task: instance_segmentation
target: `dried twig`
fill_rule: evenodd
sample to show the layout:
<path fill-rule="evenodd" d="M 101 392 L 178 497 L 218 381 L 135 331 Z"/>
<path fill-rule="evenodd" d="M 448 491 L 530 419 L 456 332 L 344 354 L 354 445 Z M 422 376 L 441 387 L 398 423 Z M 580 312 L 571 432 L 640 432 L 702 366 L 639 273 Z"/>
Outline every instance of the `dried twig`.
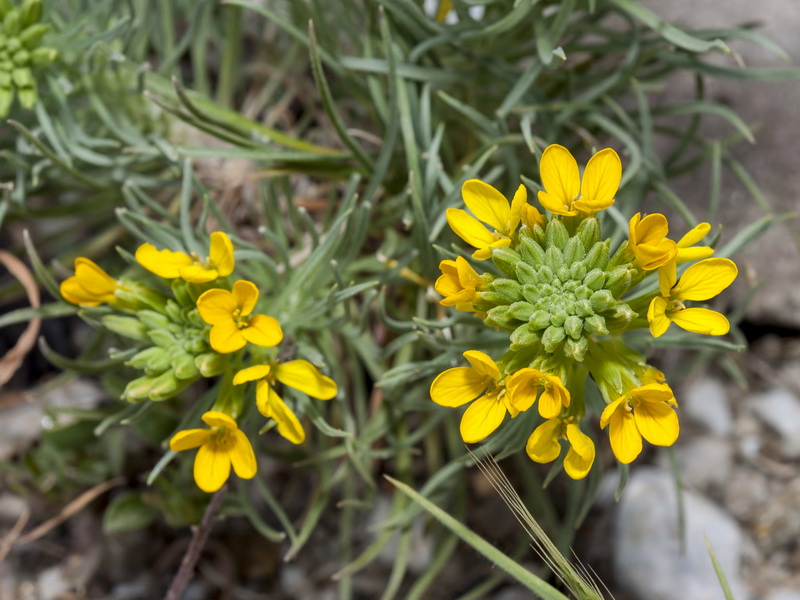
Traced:
<path fill-rule="evenodd" d="M 0 358 L 0 387 L 9 380 L 20 366 L 25 356 L 34 345 L 40 328 L 41 319 L 37 317 L 30 320 L 25 330 L 13 348 Z M 4 264 L 9 271 L 24 287 L 30 303 L 33 308 L 40 308 L 40 294 L 35 280 L 31 272 L 23 262 L 8 252 L 0 250 L 0 263 Z"/>

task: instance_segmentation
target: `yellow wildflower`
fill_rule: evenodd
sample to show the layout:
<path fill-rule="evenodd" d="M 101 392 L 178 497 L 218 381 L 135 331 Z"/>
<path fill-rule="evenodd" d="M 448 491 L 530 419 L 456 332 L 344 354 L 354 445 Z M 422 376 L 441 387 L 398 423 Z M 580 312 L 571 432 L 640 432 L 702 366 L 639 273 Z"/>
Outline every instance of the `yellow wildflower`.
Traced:
<path fill-rule="evenodd" d="M 305 438 L 305 431 L 293 411 L 287 406 L 274 389 L 275 382 L 278 381 L 289 387 L 296 389 L 312 397 L 323 400 L 329 400 L 337 394 L 338 389 L 336 383 L 330 378 L 322 374 L 310 363 L 304 360 L 294 360 L 282 363 L 257 365 L 240 370 L 234 377 L 233 384 L 238 385 L 251 381 L 256 381 L 256 400 L 259 411 L 264 416 L 275 420 L 279 434 L 294 444 L 301 444 Z"/>
<path fill-rule="evenodd" d="M 548 374 L 533 368 L 524 368 L 513 374 L 506 383 L 511 405 L 519 412 L 527 410 L 535 402 L 540 386 L 543 390 L 539 400 L 539 414 L 546 419 L 555 419 L 560 413 L 563 407 L 570 406 L 570 393 L 558 376 Z"/>
<path fill-rule="evenodd" d="M 674 259 L 664 265 L 659 267 L 659 278 L 663 285 L 667 285 L 663 282 L 671 278 L 673 282 L 676 278 L 677 265 L 686 262 L 703 259 L 711 256 L 714 252 L 713 248 L 706 246 L 693 246 L 706 236 L 712 227 L 709 223 L 700 223 L 681 238 L 677 243 L 677 252 Z"/>
<path fill-rule="evenodd" d="M 629 221 L 629 247 L 636 258 L 635 264 L 643 270 L 654 270 L 674 260 L 678 251 L 676 243 L 666 237 L 668 230 L 668 222 L 664 215 L 655 212 L 641 219 L 641 213 L 636 213 Z"/>
<path fill-rule="evenodd" d="M 448 209 L 446 213 L 447 221 L 454 232 L 465 241 L 477 249 L 472 256 L 479 261 L 492 257 L 492 248 L 507 246 L 511 243 L 511 237 L 520 223 L 520 210 L 527 200 L 527 191 L 523 185 L 519 186 L 511 203 L 494 187 L 477 179 L 465 181 L 462 187 L 462 193 L 465 204 L 477 219 L 469 215 L 464 209 Z M 491 225 L 493 232 L 486 228 L 481 222 Z"/>
<path fill-rule="evenodd" d="M 89 258 L 79 257 L 74 260 L 75 274 L 62 282 L 60 286 L 60 292 L 65 300 L 73 304 L 85 306 L 98 306 L 104 303 L 114 303 L 115 299 L 114 293 L 120 284 Z"/>
<path fill-rule="evenodd" d="M 544 150 L 540 164 L 540 173 L 544 191 L 538 191 L 538 200 L 544 208 L 555 214 L 566 216 L 576 216 L 579 212 L 589 216 L 612 205 L 621 180 L 622 170 L 621 162 L 616 152 L 610 148 L 599 151 L 590 159 L 585 168 L 582 181 L 577 162 L 568 150 L 562 146 L 553 143 Z"/>
<path fill-rule="evenodd" d="M 283 334 L 279 323 L 272 317 L 260 314 L 251 315 L 259 296 L 258 290 L 252 282 L 241 280 L 234 283 L 232 291 L 217 288 L 205 291 L 197 300 L 197 308 L 202 319 L 212 326 L 209 339 L 211 347 L 216 351 L 223 354 L 235 352 L 243 347 L 248 342 L 265 347 L 275 346 L 282 340 Z"/>
<path fill-rule="evenodd" d="M 466 443 L 475 443 L 481 441 L 495 431 L 503 421 L 507 412 L 511 412 L 513 417 L 519 412 L 511 406 L 504 387 L 501 383 L 501 373 L 496 363 L 487 355 L 479 351 L 472 350 L 462 353 L 471 367 L 457 367 L 448 369 L 437 376 L 431 385 L 430 392 L 433 401 L 443 406 L 456 407 L 472 402 L 463 415 L 460 426 L 461 436 Z"/>
<path fill-rule="evenodd" d="M 522 205 L 520 212 L 521 223 L 532 230 L 537 225 L 544 230 L 547 224 L 547 218 L 535 207 L 527 203 Z"/>
<path fill-rule="evenodd" d="M 180 431 L 170 440 L 170 448 L 174 451 L 183 451 L 199 447 L 194 463 L 194 478 L 199 488 L 205 492 L 211 493 L 220 489 L 228 479 L 232 465 L 235 472 L 241 479 L 251 479 L 256 475 L 257 467 L 255 455 L 249 439 L 239 428 L 235 420 L 228 415 L 217 411 L 208 411 L 201 418 L 211 429 L 195 429 Z"/>
<path fill-rule="evenodd" d="M 609 426 L 609 438 L 613 453 L 622 464 L 629 464 L 642 452 L 642 438 L 656 446 L 670 446 L 677 440 L 679 433 L 679 421 L 673 406 L 677 406 L 673 393 L 668 385 L 652 383 L 631 390 L 606 406 L 601 416 L 600 423 L 601 429 Z"/>
<path fill-rule="evenodd" d="M 594 444 L 589 436 L 581 432 L 573 417 L 553 418 L 546 421 L 537 427 L 528 439 L 526 446 L 526 452 L 532 460 L 538 463 L 549 463 L 559 457 L 562 448 L 558 440 L 563 439 L 568 441 L 570 447 L 563 464 L 565 472 L 573 479 L 582 479 L 589 473 L 596 453 Z"/>
<path fill-rule="evenodd" d="M 712 258 L 698 262 L 687 269 L 676 286 L 674 271 L 666 273 L 664 277 L 660 277 L 661 296 L 653 299 L 650 304 L 647 317 L 650 324 L 650 331 L 655 338 L 664 334 L 672 322 L 686 330 L 697 333 L 712 335 L 725 335 L 731 327 L 725 316 L 713 310 L 702 308 L 685 308 L 683 301 L 687 300 L 700 301 L 707 300 L 717 295 L 731 284 L 739 272 L 734 262 L 725 258 Z"/>
<path fill-rule="evenodd" d="M 481 278 L 467 260 L 459 256 L 454 260 L 442 260 L 439 265 L 442 274 L 436 281 L 434 285 L 436 291 L 444 297 L 439 303 L 446 306 L 455 306 L 458 310 L 467 311 L 473 311 L 472 302 L 476 295 L 476 288 L 481 284 Z"/>
<path fill-rule="evenodd" d="M 166 279 L 181 278 L 192 283 L 205 283 L 232 274 L 234 267 L 234 253 L 233 246 L 228 236 L 223 232 L 213 232 L 210 236 L 210 253 L 208 258 L 204 260 L 194 254 L 190 255 L 180 251 L 158 250 L 152 244 L 146 243 L 141 245 L 137 250 L 135 256 L 140 265 L 157 275 Z"/>

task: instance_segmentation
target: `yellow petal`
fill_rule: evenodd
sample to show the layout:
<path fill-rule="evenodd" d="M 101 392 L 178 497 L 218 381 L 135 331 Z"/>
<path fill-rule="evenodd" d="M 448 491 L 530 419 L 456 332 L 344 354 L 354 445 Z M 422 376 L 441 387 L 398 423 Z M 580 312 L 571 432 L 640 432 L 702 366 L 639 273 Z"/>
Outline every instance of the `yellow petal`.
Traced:
<path fill-rule="evenodd" d="M 210 236 L 210 252 L 209 256 L 210 260 L 218 272 L 220 276 L 224 277 L 231 274 L 234 269 L 234 251 L 233 246 L 228 236 L 223 232 L 213 232 Z"/>
<path fill-rule="evenodd" d="M 338 391 L 336 383 L 330 378 L 324 375 L 308 361 L 302 360 L 294 360 L 278 364 L 273 372 L 277 380 L 288 386 L 315 398 L 325 400 L 335 397 Z"/>
<path fill-rule="evenodd" d="M 462 439 L 467 443 L 477 443 L 493 433 L 501 424 L 506 414 L 505 404 L 494 395 L 486 395 L 474 401 L 467 409 L 462 417 L 460 428 Z"/>
<path fill-rule="evenodd" d="M 230 460 L 236 475 L 243 479 L 251 479 L 257 474 L 257 463 L 253 448 L 247 436 L 241 430 L 237 430 L 231 433 L 234 437 L 234 443 L 232 447 L 229 451 Z"/>
<path fill-rule="evenodd" d="M 178 273 L 180 278 L 188 282 L 195 283 L 206 283 L 217 279 L 219 275 L 217 270 L 214 268 L 206 268 L 200 265 L 193 264 L 191 265 L 178 267 Z"/>
<path fill-rule="evenodd" d="M 543 229 L 546 227 L 547 221 L 545 217 L 533 206 L 525 203 L 520 209 L 521 222 L 526 226 L 532 230 L 537 224 Z"/>
<path fill-rule="evenodd" d="M 561 446 L 558 441 L 561 422 L 559 419 L 550 419 L 538 426 L 529 437 L 526 446 L 526 452 L 531 459 L 538 463 L 548 463 L 556 459 L 560 454 L 561 450 Z"/>
<path fill-rule="evenodd" d="M 262 364 L 260 365 L 255 365 L 241 370 L 236 373 L 233 379 L 233 385 L 239 385 L 249 381 L 253 381 L 265 378 L 269 373 L 272 367 L 268 364 Z"/>
<path fill-rule="evenodd" d="M 675 286 L 677 279 L 677 260 L 673 260 L 657 268 L 658 269 L 659 283 L 659 289 L 662 296 L 666 298 L 670 296 L 672 288 Z"/>
<path fill-rule="evenodd" d="M 539 413 L 543 418 L 550 419 L 556 418 L 560 414 L 563 405 L 560 396 L 553 393 L 553 391 L 549 389 L 545 389 L 542 393 L 539 399 L 539 403 L 538 407 Z"/>
<path fill-rule="evenodd" d="M 673 399 L 674 394 L 670 386 L 664 383 L 650 383 L 631 390 L 627 395 L 637 402 L 667 402 Z"/>
<path fill-rule="evenodd" d="M 462 196 L 467 207 L 479 220 L 489 225 L 499 232 L 507 235 L 510 216 L 510 209 L 508 200 L 494 187 L 482 181 L 476 179 L 472 179 L 465 182 L 462 187 Z"/>
<path fill-rule="evenodd" d="M 668 233 L 668 222 L 666 218 L 663 214 L 657 213 L 650 214 L 643 218 L 640 217 L 641 213 L 638 213 L 631 218 L 629 225 L 629 235 L 632 244 L 656 244 L 662 241 Z"/>
<path fill-rule="evenodd" d="M 660 297 L 654 297 L 649 306 L 647 316 L 649 323 L 650 332 L 653 337 L 659 337 L 665 333 L 669 327 L 671 321 L 666 315 L 667 299 Z"/>
<path fill-rule="evenodd" d="M 462 291 L 462 287 L 460 283 L 456 262 L 451 260 L 444 260 L 439 263 L 439 268 L 443 273 L 435 282 L 434 287 L 437 292 L 446 298 L 453 295 L 457 294 Z"/>
<path fill-rule="evenodd" d="M 206 429 L 192 429 L 180 431 L 171 438 L 169 443 L 170 449 L 177 452 L 197 448 L 205 443 L 212 431 Z"/>
<path fill-rule="evenodd" d="M 578 214 L 577 210 L 570 207 L 573 205 L 564 205 L 561 198 L 543 191 L 539 191 L 537 195 L 538 200 L 542 207 L 554 214 L 565 216 L 573 216 Z"/>
<path fill-rule="evenodd" d="M 197 299 L 197 306 L 198 312 L 201 317 L 206 323 L 214 325 L 221 323 L 233 322 L 233 313 L 237 307 L 236 301 L 231 293 L 223 289 L 215 288 L 205 292 Z"/>
<path fill-rule="evenodd" d="M 695 244 L 704 238 L 709 232 L 711 228 L 711 224 L 703 222 L 697 225 L 681 238 L 677 243 L 678 248 L 685 249 Z"/>
<path fill-rule="evenodd" d="M 717 295 L 731 284 L 738 274 L 738 270 L 734 262 L 726 258 L 712 258 L 704 260 L 689 267 L 681 277 L 673 293 L 673 297 L 683 300 L 696 300 L 700 301 L 709 299 Z"/>
<path fill-rule="evenodd" d="M 277 424 L 278 433 L 286 439 L 295 444 L 301 444 L 305 439 L 305 433 L 303 428 L 293 411 L 288 407 L 274 390 L 266 381 L 261 380 L 257 384 L 257 406 L 262 415 L 268 418 L 273 418 Z"/>
<path fill-rule="evenodd" d="M 511 203 L 510 215 L 506 235 L 511 235 L 517 228 L 522 218 L 522 213 L 523 207 L 528 206 L 535 211 L 535 208 L 527 204 L 527 190 L 524 185 L 521 184 L 517 189 Z"/>
<path fill-rule="evenodd" d="M 262 347 L 271 347 L 280 343 L 283 338 L 283 332 L 277 320 L 270 316 L 258 314 L 252 316 L 249 322 L 249 326 L 241 330 L 241 334 L 246 341 Z"/>
<path fill-rule="evenodd" d="M 725 316 L 713 310 L 702 308 L 689 308 L 672 313 L 668 315 L 671 321 L 686 330 L 696 333 L 708 335 L 724 335 L 728 333 L 730 329 L 730 324 Z"/>
<path fill-rule="evenodd" d="M 234 352 L 245 346 L 247 341 L 238 327 L 232 319 L 227 322 L 219 323 L 214 325 L 211 329 L 209 336 L 209 343 L 214 350 L 222 354 L 226 354 Z"/>
<path fill-rule="evenodd" d="M 538 194 L 539 200 L 545 208 L 557 214 L 565 214 L 565 211 L 575 213 L 572 209 L 573 202 L 578 196 L 580 192 L 580 175 L 577 163 L 568 150 L 562 146 L 555 144 L 549 146 L 544 150 L 540 164 L 541 181 L 545 191 Z"/>
<path fill-rule="evenodd" d="M 255 306 L 259 296 L 258 288 L 252 282 L 244 280 L 240 280 L 233 283 L 232 294 L 237 306 L 241 309 L 241 316 L 247 316 L 252 312 Z"/>
<path fill-rule="evenodd" d="M 459 305 L 463 306 L 475 298 L 475 291 L 472 289 L 466 289 L 442 299 L 440 302 L 443 306 L 454 306 L 460 310 Z M 471 308 L 466 310 L 471 310 Z"/>
<path fill-rule="evenodd" d="M 540 371 L 530 368 L 523 368 L 514 373 L 506 382 L 506 387 L 510 405 L 513 409 L 512 416 L 527 410 L 532 406 L 536 399 L 539 391 L 539 386 L 543 375 Z"/>
<path fill-rule="evenodd" d="M 459 282 L 462 288 L 466 289 L 468 288 L 475 289 L 481 282 L 480 276 L 470 264 L 467 260 L 460 256 L 456 258 L 455 263 Z"/>
<path fill-rule="evenodd" d="M 140 265 L 149 271 L 161 277 L 168 279 L 180 278 L 179 267 L 193 264 L 193 259 L 188 255 L 182 252 L 174 252 L 166 249 L 159 251 L 152 245 L 148 243 L 143 243 L 137 250 L 135 254 L 135 258 Z"/>
<path fill-rule="evenodd" d="M 581 186 L 581 196 L 578 202 L 573 203 L 573 207 L 583 212 L 592 213 L 610 207 L 614 202 L 614 197 L 619 187 L 622 174 L 622 166 L 618 155 L 613 149 L 607 148 L 595 154 L 586 165 Z"/>
<path fill-rule="evenodd" d="M 642 447 L 642 438 L 637 428 L 636 422 L 633 414 L 622 407 L 611 415 L 609 423 L 609 435 L 610 443 L 613 452 L 618 461 L 623 464 L 630 464 L 641 453 Z"/>
<path fill-rule="evenodd" d="M 568 424 L 566 429 L 567 437 L 570 443 L 570 448 L 564 462 L 564 469 L 568 476 L 576 480 L 584 478 L 589 472 L 593 463 L 596 451 L 593 441 L 574 424 Z"/>
<path fill-rule="evenodd" d="M 60 292 L 62 296 L 66 301 L 76 305 L 89 306 L 97 306 L 107 301 L 106 298 L 113 298 L 113 296 L 97 296 L 90 293 L 82 287 L 76 277 L 72 276 L 65 280 L 60 285 Z"/>
<path fill-rule="evenodd" d="M 230 430 L 238 429 L 238 426 L 236 422 L 230 415 L 217 411 L 208 411 L 201 417 L 204 422 L 211 427 L 223 427 Z"/>
<path fill-rule="evenodd" d="M 490 381 L 488 377 L 469 367 L 455 367 L 444 371 L 437 376 L 431 385 L 430 394 L 433 401 L 441 406 L 457 407 L 473 400 L 482 394 L 486 389 Z"/>
<path fill-rule="evenodd" d="M 472 246 L 480 249 L 488 247 L 497 238 L 476 219 L 472 217 L 463 209 L 451 209 L 446 210 L 446 216 L 448 223 L 453 231 L 466 242 Z"/>
<path fill-rule="evenodd" d="M 678 250 L 674 261 L 679 264 L 691 261 L 704 259 L 714 254 L 714 249 L 707 246 L 695 246 L 697 247 L 683 248 L 678 248 Z"/>
<path fill-rule="evenodd" d="M 485 353 L 475 350 L 464 351 L 463 355 L 473 368 L 479 373 L 490 378 L 495 381 L 499 380 L 500 376 L 499 369 L 494 361 Z"/>
<path fill-rule="evenodd" d="M 83 288 L 91 294 L 97 297 L 107 296 L 114 293 L 117 287 L 117 282 L 95 263 L 89 259 L 84 257 L 75 258 L 74 264 L 75 268 L 75 276 Z"/>
<path fill-rule="evenodd" d="M 659 446 L 670 446 L 677 440 L 679 433 L 679 423 L 677 413 L 667 402 L 639 402 L 634 409 L 635 424 L 642 437 L 652 444 Z"/>
<path fill-rule="evenodd" d="M 612 402 L 606 405 L 601 415 L 600 424 L 601 429 L 604 429 L 609 423 L 611 418 L 616 411 L 623 409 L 622 404 L 627 401 L 627 397 L 624 394 Z"/>
<path fill-rule="evenodd" d="M 195 458 L 194 467 L 194 478 L 199 488 L 204 492 L 211 493 L 218 491 L 225 483 L 229 477 L 231 466 L 231 460 L 228 452 L 224 451 L 211 441 L 201 446 Z"/>

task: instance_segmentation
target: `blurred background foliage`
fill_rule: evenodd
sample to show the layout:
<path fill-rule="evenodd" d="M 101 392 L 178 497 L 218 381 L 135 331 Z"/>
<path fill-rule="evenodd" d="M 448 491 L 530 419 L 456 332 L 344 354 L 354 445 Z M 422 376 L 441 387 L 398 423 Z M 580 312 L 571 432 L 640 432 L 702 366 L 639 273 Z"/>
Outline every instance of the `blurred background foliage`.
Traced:
<path fill-rule="evenodd" d="M 638 210 L 669 211 L 677 233 L 722 211 L 718 185 L 724 173 L 733 175 L 764 209 L 765 217 L 718 245 L 717 256 L 730 256 L 777 221 L 756 185 L 728 150 L 734 143 L 753 141 L 747 122 L 704 93 L 708 77 L 768 81 L 797 77 L 793 68 L 758 69 L 741 67 L 730 44 L 759 44 L 783 59 L 782 50 L 750 28 L 690 30 L 668 25 L 636 0 L 458 0 L 424 5 L 414 0 L 256 1 L 66 0 L 45 5 L 43 20 L 53 27 L 42 42 L 59 51 L 58 60 L 37 72 L 38 101 L 32 111 L 13 105 L 0 142 L 2 247 L 24 256 L 23 228 L 29 229 L 27 252 L 40 282 L 51 294 L 37 314 L 64 318 L 80 311 L 58 299 L 56 283 L 69 273 L 74 256 L 89 256 L 113 274 L 130 269 L 132 249 L 141 242 L 192 249 L 205 242 L 208 230 L 223 229 L 233 238 L 241 275 L 258 283 L 299 354 L 325 364 L 342 392 L 325 406 L 298 399 L 300 411 L 315 431 L 303 446 L 290 447 L 274 436 L 260 436 L 256 452 L 279 465 L 266 468 L 271 476 L 238 483 L 224 510 L 247 518 L 267 539 L 284 542 L 287 557 L 296 557 L 324 519 L 335 519 L 339 558 L 339 598 L 354 598 L 353 579 L 392 543 L 397 557 L 382 597 L 423 598 L 457 546 L 450 532 L 435 527 L 435 552 L 421 576 L 407 577 L 412 519 L 422 510 L 408 495 L 393 493 L 379 475 L 387 472 L 467 524 L 472 504 L 465 468 L 471 465 L 452 414 L 429 401 L 429 381 L 467 349 L 502 350 L 505 338 L 485 332 L 471 316 L 445 311 L 431 287 L 439 260 L 465 254 L 446 225 L 445 209 L 461 206 L 460 184 L 477 176 L 509 195 L 522 181 L 533 198 L 538 188 L 538 158 L 549 143 L 565 144 L 583 164 L 593 151 L 610 145 L 623 156 L 623 181 L 615 206 L 601 215 L 615 244 L 627 236 L 627 219 Z M 5 484 L 24 495 L 40 494 L 57 504 L 113 476 L 125 477 L 126 486 L 107 507 L 108 531 L 139 529 L 163 518 L 172 526 L 197 522 L 207 498 L 190 485 L 190 462 L 164 454 L 164 442 L 212 400 L 218 389 L 197 384 L 173 402 L 131 407 L 117 400 L 131 374 L 113 350 L 122 340 L 83 328 L 73 317 L 40 350 L 64 373 L 46 375 L 52 387 L 80 373 L 100 380 L 109 398 L 88 410 L 58 408 L 41 441 L 0 466 Z M 525 415 L 476 451 L 500 459 L 531 510 L 563 552 L 594 502 L 602 472 L 614 463 L 606 450 L 585 482 L 570 482 L 519 454 L 534 423 Z M 10 334 L 33 315 L 16 280 L 0 279 L 1 323 Z M 669 182 L 695 172 L 711 180 L 706 214 L 693 214 Z M 388 493 L 392 503 L 367 546 L 357 524 Z M 704 119 L 722 119 L 729 124 L 728 136 L 710 140 L 699 133 Z M 700 350 L 705 360 L 738 345 L 715 340 Z M 478 599 L 504 577 L 495 573 L 478 588 L 459 591 Z M 662 94 L 675 81 L 690 82 L 686 98 Z M 522 556 L 527 544 L 523 532 L 505 549 Z M 278 482 L 300 490 L 282 507 Z M 14 381 L 23 386 L 41 383 L 36 371 Z"/>

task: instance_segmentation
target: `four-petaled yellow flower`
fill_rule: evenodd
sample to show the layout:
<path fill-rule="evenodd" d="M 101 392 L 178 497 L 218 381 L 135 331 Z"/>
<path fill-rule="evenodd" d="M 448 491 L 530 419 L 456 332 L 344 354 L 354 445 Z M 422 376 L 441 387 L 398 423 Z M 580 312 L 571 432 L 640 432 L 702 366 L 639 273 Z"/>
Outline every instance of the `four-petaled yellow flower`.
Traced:
<path fill-rule="evenodd" d="M 650 326 L 650 333 L 657 338 L 665 333 L 672 322 L 686 330 L 697 333 L 712 335 L 725 335 L 731 327 L 725 316 L 713 310 L 702 308 L 685 308 L 683 302 L 688 300 L 695 301 L 707 300 L 717 295 L 731 284 L 739 273 L 734 261 L 724 258 L 711 258 L 699 262 L 689 267 L 675 285 L 675 271 L 667 272 L 660 278 L 661 296 L 653 298 L 650 304 L 647 316 Z"/>
<path fill-rule="evenodd" d="M 338 390 L 336 383 L 330 378 L 322 374 L 310 363 L 304 360 L 293 360 L 284 363 L 257 365 L 240 370 L 234 377 L 233 384 L 237 385 L 256 380 L 256 398 L 257 406 L 262 415 L 275 420 L 279 434 L 294 444 L 301 444 L 305 438 L 305 431 L 293 411 L 287 406 L 274 389 L 275 382 L 277 381 L 317 399 L 328 400 L 334 397 Z"/>
<path fill-rule="evenodd" d="M 526 452 L 532 460 L 538 463 L 549 463 L 559 457 L 562 448 L 558 440 L 563 439 L 568 441 L 570 447 L 563 464 L 565 472 L 573 479 L 582 479 L 589 473 L 595 457 L 595 446 L 590 437 L 581 432 L 573 417 L 565 418 L 552 418 L 539 425 L 533 432 L 526 443 Z"/>
<path fill-rule="evenodd" d="M 512 236 L 520 223 L 520 210 L 527 200 L 527 191 L 523 185 L 519 186 L 511 203 L 496 189 L 490 185 L 477 179 L 465 181 L 462 187 L 462 193 L 465 204 L 477 219 L 471 216 L 464 210 L 451 208 L 446 211 L 447 221 L 454 232 L 465 241 L 477 249 L 472 255 L 476 260 L 484 260 L 491 257 L 493 248 L 510 245 Z M 481 222 L 488 224 L 494 231 L 487 229 Z"/>
<path fill-rule="evenodd" d="M 544 208 L 555 214 L 566 216 L 574 216 L 581 213 L 589 216 L 612 205 L 621 180 L 622 168 L 620 158 L 613 149 L 607 148 L 598 152 L 590 159 L 585 168 L 582 181 L 577 162 L 568 150 L 562 146 L 553 143 L 544 150 L 540 164 L 540 173 L 544 191 L 538 191 L 538 200 Z"/>
<path fill-rule="evenodd" d="M 217 288 L 205 291 L 197 300 L 197 308 L 202 319 L 212 326 L 209 338 L 210 345 L 216 351 L 223 354 L 235 352 L 243 347 L 249 342 L 259 346 L 268 347 L 274 346 L 281 342 L 283 335 L 280 325 L 273 317 L 260 314 L 251 315 L 259 296 L 258 290 L 253 283 L 245 280 L 235 282 L 231 291 Z"/>
<path fill-rule="evenodd" d="M 195 429 L 180 431 L 170 440 L 170 448 L 174 451 L 183 451 L 199 447 L 194 463 L 194 478 L 199 488 L 205 492 L 211 493 L 220 489 L 229 478 L 231 466 L 241 479 L 251 479 L 256 475 L 257 469 L 256 459 L 251 443 L 245 434 L 239 429 L 235 420 L 228 415 L 217 411 L 209 411 L 202 415 L 202 419 L 211 429 Z"/>
<path fill-rule="evenodd" d="M 481 441 L 495 431 L 500 425 L 509 411 L 514 418 L 519 412 L 510 403 L 505 387 L 501 383 L 501 373 L 496 363 L 485 353 L 473 350 L 462 353 L 471 367 L 457 367 L 445 370 L 436 377 L 431 385 L 430 392 L 433 401 L 443 406 L 456 407 L 472 402 L 463 415 L 460 425 L 461 436 L 466 443 L 475 443 Z"/>
<path fill-rule="evenodd" d="M 89 258 L 79 257 L 74 260 L 75 274 L 62 282 L 60 286 L 60 292 L 64 299 L 73 304 L 85 306 L 98 306 L 104 303 L 114 303 L 115 299 L 114 293 L 120 284 Z"/>
<path fill-rule="evenodd" d="M 674 259 L 659 267 L 659 277 L 662 287 L 670 277 L 674 284 L 676 276 L 677 265 L 686 262 L 703 259 L 711 256 L 714 252 L 713 248 L 706 246 L 693 246 L 705 237 L 711 229 L 711 224 L 703 222 L 693 228 L 676 243 L 677 251 Z"/>
<path fill-rule="evenodd" d="M 677 440 L 679 433 L 679 423 L 677 414 L 673 407 L 677 405 L 672 391 L 668 385 L 651 383 L 631 390 L 606 406 L 601 416 L 600 423 L 601 429 L 609 426 L 609 437 L 612 450 L 618 461 L 624 464 L 630 464 L 642 452 L 642 438 L 656 446 L 670 446 Z"/>
<path fill-rule="evenodd" d="M 194 254 L 190 255 L 180 251 L 158 250 L 152 244 L 146 243 L 141 245 L 137 250 L 135 256 L 141 266 L 159 276 L 166 279 L 180 278 L 193 283 L 205 283 L 231 274 L 234 269 L 234 253 L 233 246 L 228 236 L 223 232 L 213 232 L 210 236 L 210 246 L 209 257 L 204 260 Z"/>
<path fill-rule="evenodd" d="M 532 368 L 523 368 L 512 375 L 508 380 L 506 385 L 512 406 L 519 412 L 527 411 L 536 399 L 539 388 L 543 390 L 539 399 L 538 411 L 541 416 L 547 419 L 553 419 L 559 416 L 563 407 L 568 407 L 570 403 L 570 394 L 560 378 Z"/>
<path fill-rule="evenodd" d="M 641 219 L 641 213 L 637 213 L 629 220 L 629 247 L 636 259 L 635 264 L 643 270 L 653 270 L 663 266 L 675 260 L 678 250 L 676 243 L 666 237 L 668 230 L 668 222 L 664 215 L 655 212 Z"/>
<path fill-rule="evenodd" d="M 442 260 L 439 265 L 442 274 L 436 281 L 433 288 L 444 297 L 439 303 L 446 306 L 455 306 L 456 309 L 469 312 L 473 311 L 472 301 L 477 293 L 476 288 L 481 284 L 481 278 L 467 260 L 459 256 L 454 260 Z"/>

